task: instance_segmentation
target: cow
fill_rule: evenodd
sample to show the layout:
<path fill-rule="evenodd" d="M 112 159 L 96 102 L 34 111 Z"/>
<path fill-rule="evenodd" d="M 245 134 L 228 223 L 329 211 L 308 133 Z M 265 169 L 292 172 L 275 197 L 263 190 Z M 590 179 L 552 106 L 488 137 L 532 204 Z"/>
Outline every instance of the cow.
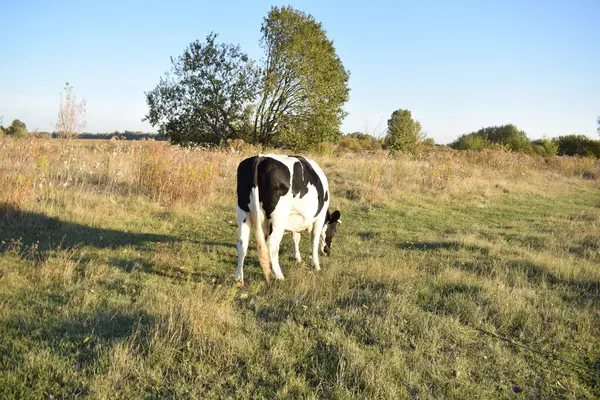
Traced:
<path fill-rule="evenodd" d="M 276 279 L 284 279 L 279 262 L 279 246 L 285 231 L 291 231 L 295 249 L 295 260 L 302 261 L 299 250 L 300 232 L 306 230 L 312 233 L 312 265 L 316 270 L 320 270 L 319 259 L 319 250 L 328 255 L 330 254 L 332 240 L 336 232 L 337 225 L 341 223 L 339 210 L 329 213 L 330 193 L 327 179 L 320 167 L 312 160 L 299 156 L 289 156 L 266 154 L 247 158 L 240 163 L 237 170 L 237 212 L 238 234 L 237 250 L 238 258 L 234 279 L 244 285 L 243 265 L 247 252 L 251 230 L 255 230 L 259 260 L 266 280 L 270 281 L 271 267 Z"/>

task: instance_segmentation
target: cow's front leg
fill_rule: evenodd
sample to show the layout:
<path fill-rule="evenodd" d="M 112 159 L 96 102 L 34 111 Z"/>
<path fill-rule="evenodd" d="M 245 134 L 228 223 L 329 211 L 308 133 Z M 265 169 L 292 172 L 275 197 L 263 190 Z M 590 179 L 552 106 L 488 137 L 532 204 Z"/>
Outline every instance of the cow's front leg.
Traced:
<path fill-rule="evenodd" d="M 270 254 L 272 268 L 276 279 L 282 280 L 284 277 L 281 270 L 278 257 L 279 253 L 280 244 L 284 234 L 285 230 L 284 226 L 273 224 L 272 227 L 272 231 L 267 240 L 267 242 Z"/>
<path fill-rule="evenodd" d="M 300 240 L 301 236 L 299 232 L 292 232 L 292 236 L 294 244 L 295 255 L 295 259 L 297 263 L 301 262 L 301 256 L 299 247 L 300 245 Z"/>
<path fill-rule="evenodd" d="M 311 240 L 312 250 L 312 258 L 311 262 L 313 266 L 316 270 L 320 270 L 319 259 L 318 255 L 320 246 L 321 234 L 323 228 L 323 224 L 321 220 L 317 220 L 313 225 Z"/>

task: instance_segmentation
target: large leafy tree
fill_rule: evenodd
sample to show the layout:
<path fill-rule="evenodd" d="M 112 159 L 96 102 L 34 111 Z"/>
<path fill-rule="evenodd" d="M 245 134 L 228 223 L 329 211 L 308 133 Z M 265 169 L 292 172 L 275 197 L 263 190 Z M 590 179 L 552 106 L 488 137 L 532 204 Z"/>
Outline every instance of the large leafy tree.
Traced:
<path fill-rule="evenodd" d="M 321 24 L 311 16 L 288 6 L 279 8 L 273 7 L 263 22 L 261 30 L 262 34 L 261 44 L 265 52 L 265 56 L 260 93 L 255 114 L 253 138 L 254 143 L 271 144 L 283 144 L 302 147 L 321 141 L 336 141 L 341 135 L 339 128 L 341 121 L 345 114 L 342 108 L 349 95 L 348 82 L 349 76 Z"/>
<path fill-rule="evenodd" d="M 399 151 L 410 153 L 414 153 L 418 148 L 421 142 L 425 139 L 425 135 L 422 131 L 420 122 L 413 119 L 410 110 L 398 109 L 393 112 L 388 122 L 388 127 L 387 134 L 385 138 L 385 143 L 392 152 Z"/>
<path fill-rule="evenodd" d="M 258 71 L 251 59 L 236 46 L 229 44 L 216 43 L 217 34 L 212 33 L 207 36 L 205 44 L 195 40 L 187 48 L 182 56 L 171 60 L 172 64 L 171 73 L 162 78 L 156 88 L 145 94 L 149 110 L 145 117 L 152 125 L 159 127 L 159 133 L 168 136 L 172 142 L 182 144 L 205 142 L 220 143 L 228 139 L 242 136 L 251 130 L 251 103 L 255 98 L 259 78 Z"/>

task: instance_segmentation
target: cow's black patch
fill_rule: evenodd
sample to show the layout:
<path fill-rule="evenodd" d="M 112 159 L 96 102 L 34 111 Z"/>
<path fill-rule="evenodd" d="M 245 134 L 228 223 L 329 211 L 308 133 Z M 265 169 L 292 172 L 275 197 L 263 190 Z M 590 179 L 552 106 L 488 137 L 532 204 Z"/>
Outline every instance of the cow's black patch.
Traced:
<path fill-rule="evenodd" d="M 237 186 L 238 206 L 246 212 L 250 212 L 249 206 L 251 189 L 258 186 L 259 190 L 259 200 L 262 204 L 264 210 L 267 217 L 270 217 L 276 206 L 280 197 L 289 192 L 291 176 L 289 170 L 286 165 L 272 158 L 254 156 L 244 160 L 239 164 L 237 172 Z"/>
<path fill-rule="evenodd" d="M 271 215 L 277 205 L 280 198 L 289 192 L 290 186 L 290 172 L 287 166 L 281 162 L 272 158 L 266 157 L 260 160 L 257 167 L 258 169 L 257 181 L 259 190 L 259 199 L 262 204 L 264 210 L 267 217 Z"/>
<path fill-rule="evenodd" d="M 328 191 L 326 191 L 324 197 L 324 201 L 328 201 Z"/>
<path fill-rule="evenodd" d="M 258 157 L 254 157 L 251 157 L 244 160 L 239 164 L 237 171 L 237 190 L 238 204 L 239 208 L 249 213 L 250 194 L 253 183 L 253 175 L 255 162 Z"/>
<path fill-rule="evenodd" d="M 292 191 L 294 196 L 300 194 L 300 198 L 301 198 L 308 193 L 308 183 L 312 184 L 316 188 L 318 197 L 318 206 L 315 217 L 320 213 L 326 200 L 323 185 L 318 175 L 309 162 L 304 157 L 298 156 L 290 156 L 298 159 L 298 162 L 294 164 L 292 180 Z"/>

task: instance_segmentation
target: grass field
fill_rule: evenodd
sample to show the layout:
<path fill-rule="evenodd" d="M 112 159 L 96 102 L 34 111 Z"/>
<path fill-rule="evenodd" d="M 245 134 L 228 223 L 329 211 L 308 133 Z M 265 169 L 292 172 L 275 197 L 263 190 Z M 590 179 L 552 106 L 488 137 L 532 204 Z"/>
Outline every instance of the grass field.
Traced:
<path fill-rule="evenodd" d="M 333 207 L 341 209 L 343 222 L 332 245 L 332 256 L 321 259 L 322 272 L 310 270 L 308 236 L 302 236 L 303 264 L 294 263 L 291 236 L 285 235 L 280 256 L 286 281 L 265 284 L 252 241 L 245 271 L 247 286 L 239 287 L 233 283 L 236 256 L 235 167 L 252 149 L 234 152 L 185 150 L 154 142 L 75 142 L 2 139 L 0 147 L 0 398 L 286 398 L 597 398 L 600 394 L 600 164 L 593 160 L 562 158 L 547 160 L 502 151 L 475 153 L 436 150 L 412 158 L 382 154 L 313 155 L 329 177 Z"/>

